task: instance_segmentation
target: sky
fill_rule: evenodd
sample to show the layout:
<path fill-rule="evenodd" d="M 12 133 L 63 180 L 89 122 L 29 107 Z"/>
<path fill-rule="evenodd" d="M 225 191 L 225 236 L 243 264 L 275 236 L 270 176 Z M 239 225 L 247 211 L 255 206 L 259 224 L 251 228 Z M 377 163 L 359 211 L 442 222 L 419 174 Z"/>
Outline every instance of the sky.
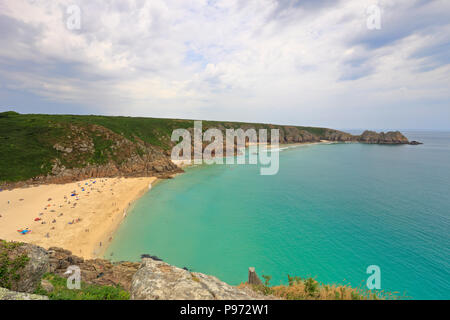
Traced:
<path fill-rule="evenodd" d="M 257 122 L 344 128 L 450 130 L 450 0 L 322 0 L 85 0 L 0 0 L 0 111 L 12 110 L 23 113 L 95 114 Z"/>

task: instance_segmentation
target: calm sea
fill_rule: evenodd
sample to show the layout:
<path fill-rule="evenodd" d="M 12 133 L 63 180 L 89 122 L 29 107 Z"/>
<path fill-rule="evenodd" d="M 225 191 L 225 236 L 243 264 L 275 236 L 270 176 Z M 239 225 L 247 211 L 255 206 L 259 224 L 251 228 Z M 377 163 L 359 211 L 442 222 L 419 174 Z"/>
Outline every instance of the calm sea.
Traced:
<path fill-rule="evenodd" d="M 450 299 L 450 132 L 406 132 L 408 139 L 424 141 L 424 146 L 392 146 L 353 144 L 312 145 L 287 149 L 280 152 L 280 172 L 273 176 L 260 176 L 258 167 L 253 165 L 204 165 L 187 169 L 186 173 L 174 179 L 161 182 L 137 202 L 118 231 L 105 257 L 115 260 L 138 260 L 143 253 L 155 255 L 174 265 L 213 275 L 231 284 L 246 282 L 248 267 L 254 266 L 259 274 L 272 275 L 271 284 L 287 283 L 287 275 L 311 276 L 324 283 L 350 284 L 356 287 L 365 285 L 367 266 L 378 265 L 381 269 L 381 288 L 417 299 Z"/>

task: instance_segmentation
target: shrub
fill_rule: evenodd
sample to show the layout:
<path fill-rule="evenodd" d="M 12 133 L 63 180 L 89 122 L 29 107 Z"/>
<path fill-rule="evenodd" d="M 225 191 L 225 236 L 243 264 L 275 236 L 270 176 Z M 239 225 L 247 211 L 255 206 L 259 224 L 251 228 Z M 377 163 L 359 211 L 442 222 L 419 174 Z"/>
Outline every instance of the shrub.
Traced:
<path fill-rule="evenodd" d="M 283 299 L 292 300 L 367 300 L 390 299 L 396 299 L 400 298 L 395 293 L 384 292 L 375 292 L 365 289 L 357 288 L 353 288 L 347 285 L 331 285 L 321 284 L 313 278 L 302 279 L 301 277 L 288 275 L 288 285 L 270 286 L 271 277 L 264 275 L 262 276 L 265 280 L 264 284 L 256 286 L 254 285 L 250 287 L 254 290 L 265 295 L 272 295 Z M 240 286 L 248 286 L 248 284 L 243 284 Z"/>
<path fill-rule="evenodd" d="M 112 286 L 89 284 L 82 282 L 80 290 L 72 290 L 67 288 L 67 279 L 64 278 L 57 275 L 48 273 L 49 274 L 44 275 L 43 279 L 47 280 L 54 286 L 54 290 L 49 293 L 44 290 L 39 286 L 35 293 L 36 294 L 44 295 L 48 296 L 50 300 L 129 300 L 130 296 L 128 292 L 123 289 L 119 286 Z"/>

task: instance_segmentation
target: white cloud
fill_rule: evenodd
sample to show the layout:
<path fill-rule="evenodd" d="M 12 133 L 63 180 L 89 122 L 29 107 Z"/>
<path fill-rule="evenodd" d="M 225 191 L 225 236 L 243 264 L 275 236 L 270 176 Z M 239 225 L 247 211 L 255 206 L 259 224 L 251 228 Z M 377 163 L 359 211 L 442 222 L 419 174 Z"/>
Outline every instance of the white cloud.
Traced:
<path fill-rule="evenodd" d="M 436 52 L 416 54 L 431 45 L 444 52 L 450 23 L 442 21 L 440 12 L 450 9 L 449 2 L 437 1 L 428 4 L 421 1 L 376 1 L 383 9 L 382 31 L 366 30 L 366 8 L 375 1 L 319 1 L 293 2 L 269 0 L 248 1 L 230 0 L 209 1 L 205 0 L 100 1 L 50 0 L 0 0 L 0 27 L 5 29 L 5 36 L 0 39 L 0 78 L 7 89 L 31 92 L 48 101 L 77 104 L 94 108 L 106 114 L 117 114 L 239 120 L 338 126 L 352 126 L 353 120 L 333 121 L 332 116 L 342 111 L 355 116 L 362 126 L 370 125 L 374 107 L 390 105 L 404 111 L 408 103 L 425 103 L 429 98 L 443 106 L 449 102 L 449 59 L 445 60 L 445 52 L 436 57 Z M 69 31 L 65 25 L 67 7 L 75 3 L 80 6 L 82 13 L 81 30 Z M 386 114 L 389 120 L 381 120 L 373 126 L 396 125 L 390 114 Z M 409 22 L 424 11 L 423 17 L 410 27 L 400 24 Z M 431 33 L 433 23 L 440 28 L 439 34 Z M 408 126 L 409 122 L 398 119 L 399 126 Z M 439 116 L 440 109 L 432 116 Z"/>

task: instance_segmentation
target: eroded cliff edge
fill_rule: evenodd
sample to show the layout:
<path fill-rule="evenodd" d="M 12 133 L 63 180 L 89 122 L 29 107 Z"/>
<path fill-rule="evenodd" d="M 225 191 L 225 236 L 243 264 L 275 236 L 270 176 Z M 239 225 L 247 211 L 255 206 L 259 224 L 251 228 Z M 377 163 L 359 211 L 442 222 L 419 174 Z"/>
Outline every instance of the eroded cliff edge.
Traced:
<path fill-rule="evenodd" d="M 102 259 L 87 260 L 73 255 L 70 251 L 59 248 L 46 249 L 30 244 L 0 241 L 0 300 L 38 300 L 47 299 L 46 295 L 51 295 L 56 289 L 46 278 L 54 276 L 62 278 L 65 286 L 65 279 L 70 277 L 71 273 L 66 271 L 78 269 L 82 285 L 108 286 L 118 288 L 129 293 L 128 297 L 134 300 L 259 300 L 275 299 L 274 297 L 261 294 L 254 291 L 249 288 L 238 288 L 221 281 L 216 277 L 179 268 L 161 261 L 157 258 L 143 258 L 141 263 L 135 262 L 121 262 L 115 263 Z M 46 294 L 40 296 L 32 293 Z"/>

